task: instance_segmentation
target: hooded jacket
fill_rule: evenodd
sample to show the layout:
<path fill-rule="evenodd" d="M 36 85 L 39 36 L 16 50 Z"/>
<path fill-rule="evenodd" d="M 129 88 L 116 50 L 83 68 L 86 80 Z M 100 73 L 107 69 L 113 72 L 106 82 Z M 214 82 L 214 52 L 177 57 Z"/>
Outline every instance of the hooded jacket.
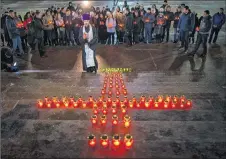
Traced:
<path fill-rule="evenodd" d="M 130 13 L 129 12 L 126 16 L 126 19 L 125 28 L 127 32 L 133 31 L 133 15 Z"/>
<path fill-rule="evenodd" d="M 200 27 L 199 32 L 201 34 L 209 34 L 209 32 L 211 28 L 212 24 L 212 20 L 210 14 L 209 16 L 203 17 L 200 23 Z"/>
<path fill-rule="evenodd" d="M 45 15 L 43 18 L 43 23 L 45 26 L 45 30 L 52 30 L 54 27 L 54 23 L 52 15 Z"/>

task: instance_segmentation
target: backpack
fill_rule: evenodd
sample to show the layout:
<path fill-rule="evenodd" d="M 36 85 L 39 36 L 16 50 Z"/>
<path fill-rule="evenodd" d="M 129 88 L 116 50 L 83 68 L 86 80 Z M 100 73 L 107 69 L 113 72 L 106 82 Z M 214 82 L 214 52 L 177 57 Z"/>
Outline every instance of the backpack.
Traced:
<path fill-rule="evenodd" d="M 26 33 L 30 36 L 34 36 L 35 34 L 35 21 L 34 20 L 29 24 L 27 25 L 28 29 L 28 33 Z"/>

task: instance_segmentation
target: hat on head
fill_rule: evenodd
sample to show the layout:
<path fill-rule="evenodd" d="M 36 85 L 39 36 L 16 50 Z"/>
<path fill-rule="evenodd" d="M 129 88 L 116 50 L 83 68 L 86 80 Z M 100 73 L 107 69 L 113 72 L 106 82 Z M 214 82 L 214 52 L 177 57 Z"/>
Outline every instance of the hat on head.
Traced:
<path fill-rule="evenodd" d="M 83 20 L 90 20 L 90 15 L 88 14 L 83 14 L 82 17 Z"/>

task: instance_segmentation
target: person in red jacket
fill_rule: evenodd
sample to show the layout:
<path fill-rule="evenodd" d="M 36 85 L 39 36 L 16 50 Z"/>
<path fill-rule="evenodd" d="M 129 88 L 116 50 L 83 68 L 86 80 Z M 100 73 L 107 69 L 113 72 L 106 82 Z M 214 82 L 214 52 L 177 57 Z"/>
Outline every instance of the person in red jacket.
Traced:
<path fill-rule="evenodd" d="M 23 25 L 27 31 L 28 28 L 28 23 L 29 25 L 32 21 L 32 18 L 30 12 L 27 12 L 24 17 L 24 20 Z"/>

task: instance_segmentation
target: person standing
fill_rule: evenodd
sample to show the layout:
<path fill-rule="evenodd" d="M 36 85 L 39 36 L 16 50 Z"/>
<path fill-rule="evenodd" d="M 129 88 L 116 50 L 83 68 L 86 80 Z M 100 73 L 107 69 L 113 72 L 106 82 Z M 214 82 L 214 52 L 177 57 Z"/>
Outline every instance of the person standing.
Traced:
<path fill-rule="evenodd" d="M 99 20 L 98 21 L 99 25 L 97 26 L 99 26 L 98 33 L 99 40 L 101 44 L 105 44 L 106 42 L 107 36 L 107 32 L 106 21 L 103 14 L 101 12 L 99 15 Z"/>
<path fill-rule="evenodd" d="M 64 45 L 65 43 L 65 25 L 63 19 L 64 18 L 62 18 L 60 13 L 57 13 L 57 16 L 55 20 L 56 25 L 57 29 L 58 38 L 58 42 L 60 45 Z"/>
<path fill-rule="evenodd" d="M 184 52 L 187 53 L 188 49 L 189 39 L 189 33 L 191 33 L 193 29 L 194 25 L 194 23 L 191 16 L 190 17 L 189 11 L 189 7 L 187 6 L 185 6 L 183 12 L 183 13 L 180 18 L 178 24 L 177 29 L 178 29 L 180 33 L 181 43 L 181 47 L 180 45 L 179 50 L 183 50 L 184 48 Z"/>
<path fill-rule="evenodd" d="M 166 24 L 163 30 L 163 40 L 165 36 L 165 32 L 166 34 L 166 42 L 170 41 L 169 40 L 169 35 L 171 24 L 172 19 L 173 21 L 173 12 L 171 12 L 171 8 L 168 4 L 168 6 L 166 6 L 166 12 L 164 13 L 164 17 L 166 21 Z"/>
<path fill-rule="evenodd" d="M 96 74 L 98 67 L 98 63 L 96 57 L 96 45 L 98 42 L 98 37 L 97 33 L 96 28 L 89 23 L 90 17 L 90 15 L 88 14 L 83 14 L 82 18 L 84 23 L 83 27 L 80 28 L 79 35 L 79 40 L 82 46 L 82 58 L 83 70 L 89 72 L 95 72 Z"/>
<path fill-rule="evenodd" d="M 79 38 L 79 32 L 80 28 L 83 24 L 82 19 L 81 21 L 81 16 L 79 16 L 77 12 L 75 12 L 72 20 L 72 23 L 74 27 L 73 26 L 73 31 L 75 42 L 78 46 L 79 45 L 79 41 L 78 36 Z"/>
<path fill-rule="evenodd" d="M 174 14 L 174 21 L 173 25 L 174 31 L 174 38 L 173 43 L 177 43 L 178 41 L 178 37 L 179 39 L 178 34 L 177 28 L 181 13 L 181 6 L 179 6 L 178 5 L 177 10 Z"/>
<path fill-rule="evenodd" d="M 152 39 L 151 34 L 152 36 L 152 28 L 153 24 L 155 21 L 155 15 L 151 14 L 151 8 L 149 8 L 148 7 L 147 12 L 144 16 L 143 19 L 145 26 L 144 24 L 145 32 L 145 38 L 144 43 L 151 43 Z"/>
<path fill-rule="evenodd" d="M 214 36 L 213 43 L 215 44 L 217 40 L 219 31 L 220 31 L 225 22 L 225 18 L 226 18 L 224 13 L 224 9 L 222 8 L 220 8 L 220 12 L 214 14 L 213 17 L 213 25 L 211 30 L 210 37 L 208 43 L 211 43 L 212 42 L 213 34 L 215 34 Z"/>
<path fill-rule="evenodd" d="M 72 45 L 70 44 L 75 45 L 74 42 L 73 30 L 72 21 L 72 17 L 71 12 L 68 8 L 66 11 L 66 16 L 64 17 L 64 21 L 66 33 L 67 45 L 69 46 Z"/>
<path fill-rule="evenodd" d="M 164 17 L 164 8 L 160 8 L 159 13 L 156 20 L 157 21 L 156 24 L 155 28 L 156 38 L 156 43 L 161 43 L 163 40 L 163 29 L 166 23 L 166 19 Z"/>
<path fill-rule="evenodd" d="M 15 14 L 13 10 L 11 10 L 9 11 L 9 15 L 6 19 L 6 25 L 9 35 L 10 39 L 12 40 L 13 46 L 13 53 L 15 54 L 18 46 L 19 50 L 19 54 L 18 52 L 17 56 L 22 56 L 20 55 L 24 54 L 23 47 L 22 49 L 22 44 L 20 36 L 19 28 L 18 28 L 14 19 L 15 18 Z"/>
<path fill-rule="evenodd" d="M 35 38 L 38 44 L 38 48 L 41 59 L 42 58 L 49 57 L 45 54 L 44 45 L 44 38 L 43 40 L 45 26 L 44 25 L 42 19 L 41 21 L 42 15 L 39 11 L 36 11 L 36 15 L 34 19 L 35 36 Z"/>
<path fill-rule="evenodd" d="M 135 44 L 139 43 L 139 37 L 141 30 L 141 22 L 142 20 L 140 16 L 139 15 L 139 11 L 137 10 L 136 9 L 134 13 L 135 15 L 133 23 L 134 27 L 133 32 L 133 43 L 137 43 Z"/>
<path fill-rule="evenodd" d="M 198 56 L 202 56 L 202 57 L 206 55 L 207 53 L 207 42 L 209 34 L 209 32 L 211 28 L 212 24 L 212 20 L 210 15 L 209 10 L 205 10 L 203 14 L 202 21 L 201 19 L 199 31 L 198 33 L 197 42 L 193 51 L 188 54 L 190 56 L 194 56 L 194 55 L 197 51 L 198 50 L 200 45 L 202 44 L 203 46 L 203 53 L 200 55 Z"/>
<path fill-rule="evenodd" d="M 118 6 L 116 9 L 115 17 L 117 26 L 116 27 L 117 38 L 117 42 L 118 44 L 122 44 L 123 43 L 123 39 L 125 31 L 125 16 L 121 11 L 120 13 L 120 9 Z"/>
<path fill-rule="evenodd" d="M 195 16 L 194 19 L 195 17 L 195 22 L 194 27 L 191 34 L 190 33 L 189 43 L 194 44 L 195 42 L 195 36 L 196 30 L 199 25 L 199 20 L 197 16 L 197 13 L 191 13 Z"/>
<path fill-rule="evenodd" d="M 53 35 L 54 23 L 53 18 L 49 9 L 48 11 L 47 9 L 46 14 L 43 18 L 43 25 L 44 23 L 47 39 L 47 43 L 50 45 L 48 46 L 52 46 Z"/>
<path fill-rule="evenodd" d="M 126 8 L 125 11 L 126 16 L 125 29 L 125 35 L 127 46 L 132 46 L 132 33 L 134 28 L 132 27 L 134 27 L 133 24 L 133 16 L 130 12 L 129 8 Z"/>
<path fill-rule="evenodd" d="M 114 37 L 116 29 L 115 30 L 116 24 L 116 20 L 113 18 L 112 13 L 109 12 L 108 14 L 108 18 L 106 20 L 106 24 L 108 35 L 108 40 L 107 40 L 109 45 L 114 45 Z"/>

